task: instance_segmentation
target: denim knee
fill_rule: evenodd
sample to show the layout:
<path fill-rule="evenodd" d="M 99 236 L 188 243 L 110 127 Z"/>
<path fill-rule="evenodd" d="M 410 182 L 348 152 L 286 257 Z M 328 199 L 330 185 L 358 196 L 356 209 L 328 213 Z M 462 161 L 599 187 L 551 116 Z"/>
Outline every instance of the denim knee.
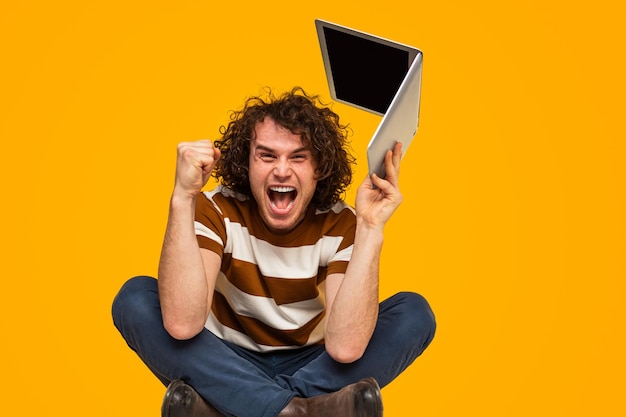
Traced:
<path fill-rule="evenodd" d="M 152 315 L 155 307 L 158 307 L 158 299 L 157 282 L 155 278 L 144 276 L 139 276 L 130 279 L 123 285 L 114 299 L 112 306 L 112 314 L 114 323 L 118 330 L 122 331 L 121 327 L 130 322 L 142 322 Z"/>
<path fill-rule="evenodd" d="M 412 292 L 401 292 L 390 298 L 395 300 L 394 323 L 397 325 L 396 330 L 405 337 L 414 338 L 414 342 L 421 346 L 421 350 L 425 349 L 430 343 L 434 337 L 436 329 L 436 322 L 434 314 L 428 302 L 422 295 Z"/>

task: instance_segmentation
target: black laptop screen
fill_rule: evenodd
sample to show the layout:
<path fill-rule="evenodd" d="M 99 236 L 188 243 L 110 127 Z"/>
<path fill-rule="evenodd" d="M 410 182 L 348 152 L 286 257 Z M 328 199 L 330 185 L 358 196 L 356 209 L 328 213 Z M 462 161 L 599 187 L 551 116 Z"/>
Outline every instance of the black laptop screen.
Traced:
<path fill-rule="evenodd" d="M 324 32 L 335 92 L 337 99 L 341 100 L 384 114 L 398 90 L 408 71 L 410 65 L 408 52 L 370 40 L 361 38 L 354 35 L 325 27 Z"/>

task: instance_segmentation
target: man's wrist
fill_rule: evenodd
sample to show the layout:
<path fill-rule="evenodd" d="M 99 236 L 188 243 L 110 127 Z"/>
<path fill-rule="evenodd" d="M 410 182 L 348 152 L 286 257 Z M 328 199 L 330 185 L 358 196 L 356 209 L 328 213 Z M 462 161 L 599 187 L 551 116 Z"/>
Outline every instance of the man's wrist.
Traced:
<path fill-rule="evenodd" d="M 384 236 L 384 226 L 375 225 L 365 222 L 357 222 L 355 235 L 355 239 L 363 239 L 371 243 L 379 242 L 382 243 Z"/>
<path fill-rule="evenodd" d="M 197 194 L 194 194 L 175 188 L 172 194 L 170 202 L 172 208 L 176 208 L 195 207 L 196 200 L 197 198 Z"/>

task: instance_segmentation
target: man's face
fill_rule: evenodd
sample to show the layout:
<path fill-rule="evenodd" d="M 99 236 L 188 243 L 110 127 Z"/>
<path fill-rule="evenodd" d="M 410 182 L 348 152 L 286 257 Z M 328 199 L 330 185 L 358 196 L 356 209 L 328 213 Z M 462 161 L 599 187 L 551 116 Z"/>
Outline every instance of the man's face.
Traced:
<path fill-rule="evenodd" d="M 257 124 L 255 131 L 255 135 L 250 144 L 249 177 L 252 193 L 257 203 L 261 217 L 270 230 L 275 233 L 285 233 L 291 231 L 303 220 L 316 188 L 317 182 L 315 175 L 317 164 L 309 150 L 304 147 L 300 136 L 277 124 L 267 116 L 264 121 Z"/>

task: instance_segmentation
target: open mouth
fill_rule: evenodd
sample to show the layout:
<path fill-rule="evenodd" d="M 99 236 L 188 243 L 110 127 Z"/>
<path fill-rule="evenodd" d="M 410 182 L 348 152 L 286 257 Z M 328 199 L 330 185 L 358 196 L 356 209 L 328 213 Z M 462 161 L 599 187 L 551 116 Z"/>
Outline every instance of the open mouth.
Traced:
<path fill-rule="evenodd" d="M 297 196 L 297 192 L 295 188 L 286 186 L 273 186 L 269 188 L 268 193 L 270 204 L 274 211 L 278 213 L 283 213 L 289 211 L 293 205 Z"/>

